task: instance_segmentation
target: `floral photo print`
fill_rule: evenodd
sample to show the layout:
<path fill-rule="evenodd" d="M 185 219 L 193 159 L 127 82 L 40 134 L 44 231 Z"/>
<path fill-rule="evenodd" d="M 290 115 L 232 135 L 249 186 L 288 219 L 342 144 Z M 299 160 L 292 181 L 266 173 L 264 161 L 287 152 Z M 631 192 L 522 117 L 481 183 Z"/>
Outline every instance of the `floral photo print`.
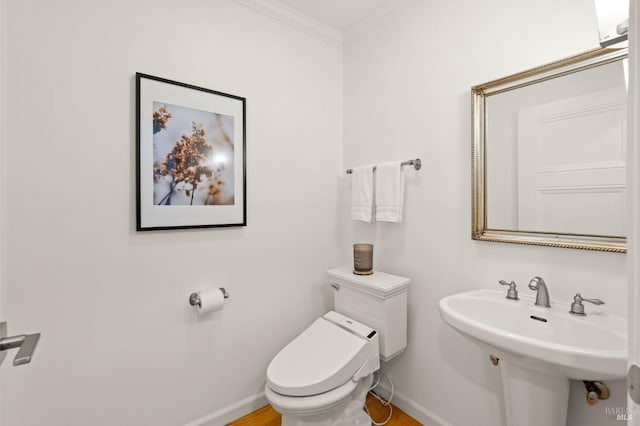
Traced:
<path fill-rule="evenodd" d="M 212 90 L 138 73 L 136 77 L 137 107 L 137 231 L 152 230 L 246 225 L 245 99 Z"/>

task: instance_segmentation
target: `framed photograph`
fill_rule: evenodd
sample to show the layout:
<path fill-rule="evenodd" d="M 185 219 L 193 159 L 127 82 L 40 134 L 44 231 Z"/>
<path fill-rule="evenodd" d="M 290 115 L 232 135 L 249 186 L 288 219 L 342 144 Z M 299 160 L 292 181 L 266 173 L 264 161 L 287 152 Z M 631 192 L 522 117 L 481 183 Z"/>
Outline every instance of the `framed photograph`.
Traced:
<path fill-rule="evenodd" d="M 137 231 L 214 227 L 246 226 L 246 117 L 246 98 L 136 72 L 137 182 Z"/>

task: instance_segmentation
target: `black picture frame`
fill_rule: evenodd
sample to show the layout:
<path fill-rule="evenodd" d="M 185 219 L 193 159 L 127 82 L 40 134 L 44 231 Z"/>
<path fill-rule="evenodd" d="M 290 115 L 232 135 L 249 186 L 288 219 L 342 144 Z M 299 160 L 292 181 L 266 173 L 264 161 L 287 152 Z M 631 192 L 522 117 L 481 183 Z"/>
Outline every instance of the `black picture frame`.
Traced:
<path fill-rule="evenodd" d="M 136 231 L 246 226 L 246 98 L 138 72 L 136 79 Z"/>

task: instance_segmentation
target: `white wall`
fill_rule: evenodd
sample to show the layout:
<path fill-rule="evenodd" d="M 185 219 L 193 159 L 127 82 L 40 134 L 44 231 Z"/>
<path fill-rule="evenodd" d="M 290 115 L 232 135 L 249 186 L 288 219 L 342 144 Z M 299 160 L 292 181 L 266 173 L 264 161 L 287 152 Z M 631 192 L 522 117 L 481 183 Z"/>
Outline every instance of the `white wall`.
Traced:
<path fill-rule="evenodd" d="M 43 332 L 32 364 L 14 369 L 6 362 L 8 397 L 3 409 L 7 425 L 165 425 L 176 426 L 211 417 L 210 425 L 223 421 L 211 414 L 262 392 L 266 367 L 273 355 L 327 306 L 324 271 L 338 263 L 336 208 L 342 153 L 342 50 L 230 0 L 154 1 L 12 0 L 7 2 L 7 118 L 7 203 L 2 213 L 7 215 L 7 316 L 14 332 Z M 134 75 L 137 71 L 247 97 L 247 228 L 135 233 Z M 224 311 L 199 319 L 187 302 L 190 292 L 207 285 L 224 285 L 232 295 Z"/>
<path fill-rule="evenodd" d="M 428 2 L 420 0 L 388 1 L 380 12 L 345 34 L 344 59 L 344 167 L 419 157 L 424 161 L 422 171 L 407 170 L 404 224 L 355 224 L 349 219 L 350 181 L 345 176 L 341 190 L 341 215 L 343 262 L 350 261 L 349 245 L 354 242 L 374 242 L 375 268 L 413 278 L 409 296 L 409 346 L 404 354 L 384 367 L 396 381 L 396 388 L 415 408 L 425 423 L 434 424 L 437 417 L 452 425 L 495 426 L 504 422 L 499 370 L 490 365 L 486 355 L 441 321 L 437 304 L 443 296 L 476 288 L 496 288 L 500 279 L 515 280 L 524 294 L 528 280 L 537 274 L 545 278 L 555 302 L 569 305 L 576 291 L 606 300 L 605 311 L 626 316 L 625 255 L 475 241 L 471 241 L 471 158 L 470 90 L 472 86 L 597 47 L 598 41 L 597 25 L 591 0 L 553 1 L 462 0 L 453 2 Z M 623 405 L 625 388 L 621 381 L 612 383 L 613 400 L 588 408 L 577 382 L 572 387 L 569 424 L 594 425 L 617 424 L 616 419 L 606 418 L 604 407 Z"/>

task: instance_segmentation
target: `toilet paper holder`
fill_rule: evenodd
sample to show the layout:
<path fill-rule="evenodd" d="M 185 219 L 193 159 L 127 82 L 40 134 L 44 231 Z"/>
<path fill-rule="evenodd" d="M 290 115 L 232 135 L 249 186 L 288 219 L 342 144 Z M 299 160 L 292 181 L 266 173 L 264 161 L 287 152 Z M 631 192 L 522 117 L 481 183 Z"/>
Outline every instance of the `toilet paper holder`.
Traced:
<path fill-rule="evenodd" d="M 195 292 L 190 295 L 189 300 L 189 304 L 193 306 L 196 306 L 201 307 L 201 303 L 200 296 L 197 292 Z M 224 299 L 229 299 L 230 296 L 228 292 L 225 288 L 221 287 L 218 289 L 222 292 Z"/>

